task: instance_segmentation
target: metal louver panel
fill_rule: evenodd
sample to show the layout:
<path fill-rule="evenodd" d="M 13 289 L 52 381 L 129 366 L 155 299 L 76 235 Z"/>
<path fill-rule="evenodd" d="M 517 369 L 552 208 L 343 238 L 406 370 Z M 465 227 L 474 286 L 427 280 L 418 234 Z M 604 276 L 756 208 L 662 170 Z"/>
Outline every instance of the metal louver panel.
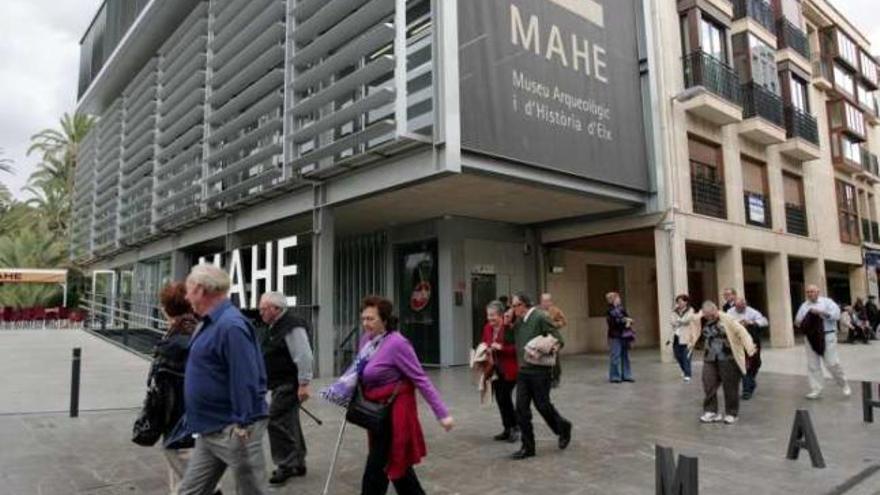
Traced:
<path fill-rule="evenodd" d="M 95 173 L 97 158 L 98 136 L 98 125 L 96 123 L 80 144 L 77 160 L 77 166 L 74 172 L 74 194 L 71 223 L 71 258 L 76 259 L 90 258 L 92 254 L 94 203 L 95 183 Z"/>
<path fill-rule="evenodd" d="M 207 174 L 204 179 L 207 206 L 214 209 L 226 207 L 262 190 L 276 181 L 281 176 L 283 123 L 282 114 L 283 107 L 285 22 L 285 0 L 219 0 L 211 4 L 215 15 L 211 62 L 212 78 L 210 82 L 213 91 L 209 97 L 208 125 Z"/>
<path fill-rule="evenodd" d="M 200 2 L 160 49 L 159 74 L 160 85 L 157 147 L 154 196 L 152 204 L 155 230 L 167 229 L 198 216 L 201 211 L 200 205 L 202 189 L 204 128 L 208 50 L 209 2 Z"/>
<path fill-rule="evenodd" d="M 98 255 L 104 254 L 116 249 L 118 237 L 119 188 L 122 148 L 124 110 L 123 105 L 123 97 L 119 97 L 108 109 L 98 126 L 99 150 L 97 162 L 97 174 L 96 178 L 97 186 L 95 202 L 94 233 L 94 252 Z"/>

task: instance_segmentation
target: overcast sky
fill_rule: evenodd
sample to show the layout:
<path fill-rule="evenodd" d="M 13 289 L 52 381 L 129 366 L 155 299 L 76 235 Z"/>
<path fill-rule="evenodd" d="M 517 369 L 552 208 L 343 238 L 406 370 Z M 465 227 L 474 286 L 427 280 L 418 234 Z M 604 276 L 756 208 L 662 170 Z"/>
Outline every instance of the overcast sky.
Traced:
<path fill-rule="evenodd" d="M 0 175 L 0 180 L 21 198 L 20 189 L 35 166 L 36 159 L 25 155 L 31 135 L 46 127 L 55 127 L 61 115 L 74 109 L 78 74 L 79 40 L 100 4 L 100 0 L 2 0 L 3 14 L 0 18 L 0 91 L 0 146 L 5 156 L 14 160 L 16 176 Z M 880 52 L 880 11 L 877 0 L 831 0 L 870 37 L 876 52 Z"/>

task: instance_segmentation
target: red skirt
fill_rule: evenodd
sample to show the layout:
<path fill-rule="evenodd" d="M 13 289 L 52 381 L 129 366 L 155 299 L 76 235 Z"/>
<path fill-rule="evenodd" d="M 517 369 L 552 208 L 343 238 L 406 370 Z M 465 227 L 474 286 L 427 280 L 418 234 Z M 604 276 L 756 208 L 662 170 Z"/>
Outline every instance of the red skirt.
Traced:
<path fill-rule="evenodd" d="M 426 446 L 421 426 L 419 420 L 414 385 L 408 380 L 403 380 L 398 390 L 398 394 L 391 407 L 390 415 L 391 419 L 391 436 L 388 462 L 385 471 L 390 481 L 401 478 L 411 466 L 417 465 L 427 454 Z M 397 384 L 393 383 L 364 391 L 365 398 L 371 401 L 382 402 L 390 398 Z"/>

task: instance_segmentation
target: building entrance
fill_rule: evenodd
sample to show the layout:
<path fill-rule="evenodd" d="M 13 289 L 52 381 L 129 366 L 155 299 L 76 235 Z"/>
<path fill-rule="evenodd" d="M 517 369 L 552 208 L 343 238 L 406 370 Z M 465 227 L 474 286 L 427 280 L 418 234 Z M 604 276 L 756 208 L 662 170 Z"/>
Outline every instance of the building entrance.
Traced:
<path fill-rule="evenodd" d="M 482 340 L 482 331 L 487 321 L 485 307 L 496 298 L 497 290 L 497 282 L 496 275 L 492 274 L 472 274 L 471 280 L 472 320 L 472 330 L 473 338 L 472 343 L 475 348 Z"/>
<path fill-rule="evenodd" d="M 396 252 L 397 299 L 399 306 L 400 330 L 411 342 L 420 360 L 426 364 L 440 364 L 439 311 L 439 300 L 437 254 L 437 241 L 433 240 L 419 243 L 398 246 Z"/>

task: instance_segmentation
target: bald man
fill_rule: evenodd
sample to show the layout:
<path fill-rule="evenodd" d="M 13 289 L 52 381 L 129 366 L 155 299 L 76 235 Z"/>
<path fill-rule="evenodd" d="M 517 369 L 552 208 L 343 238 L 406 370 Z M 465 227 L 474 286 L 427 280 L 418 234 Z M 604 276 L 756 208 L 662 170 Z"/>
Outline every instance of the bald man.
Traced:
<path fill-rule="evenodd" d="M 795 326 L 801 326 L 808 314 L 812 314 L 821 318 L 824 330 L 825 344 L 824 354 L 819 355 L 811 346 L 808 339 L 805 343 L 805 348 L 807 359 L 808 374 L 811 391 L 805 396 L 809 399 L 820 399 L 824 383 L 824 376 L 821 368 L 823 361 L 826 369 L 832 374 L 835 381 L 841 388 L 844 396 L 849 397 L 852 393 L 839 360 L 837 349 L 837 323 L 841 314 L 839 306 L 829 298 L 821 296 L 819 288 L 811 284 L 806 287 L 806 299 L 799 309 L 795 318 Z"/>

